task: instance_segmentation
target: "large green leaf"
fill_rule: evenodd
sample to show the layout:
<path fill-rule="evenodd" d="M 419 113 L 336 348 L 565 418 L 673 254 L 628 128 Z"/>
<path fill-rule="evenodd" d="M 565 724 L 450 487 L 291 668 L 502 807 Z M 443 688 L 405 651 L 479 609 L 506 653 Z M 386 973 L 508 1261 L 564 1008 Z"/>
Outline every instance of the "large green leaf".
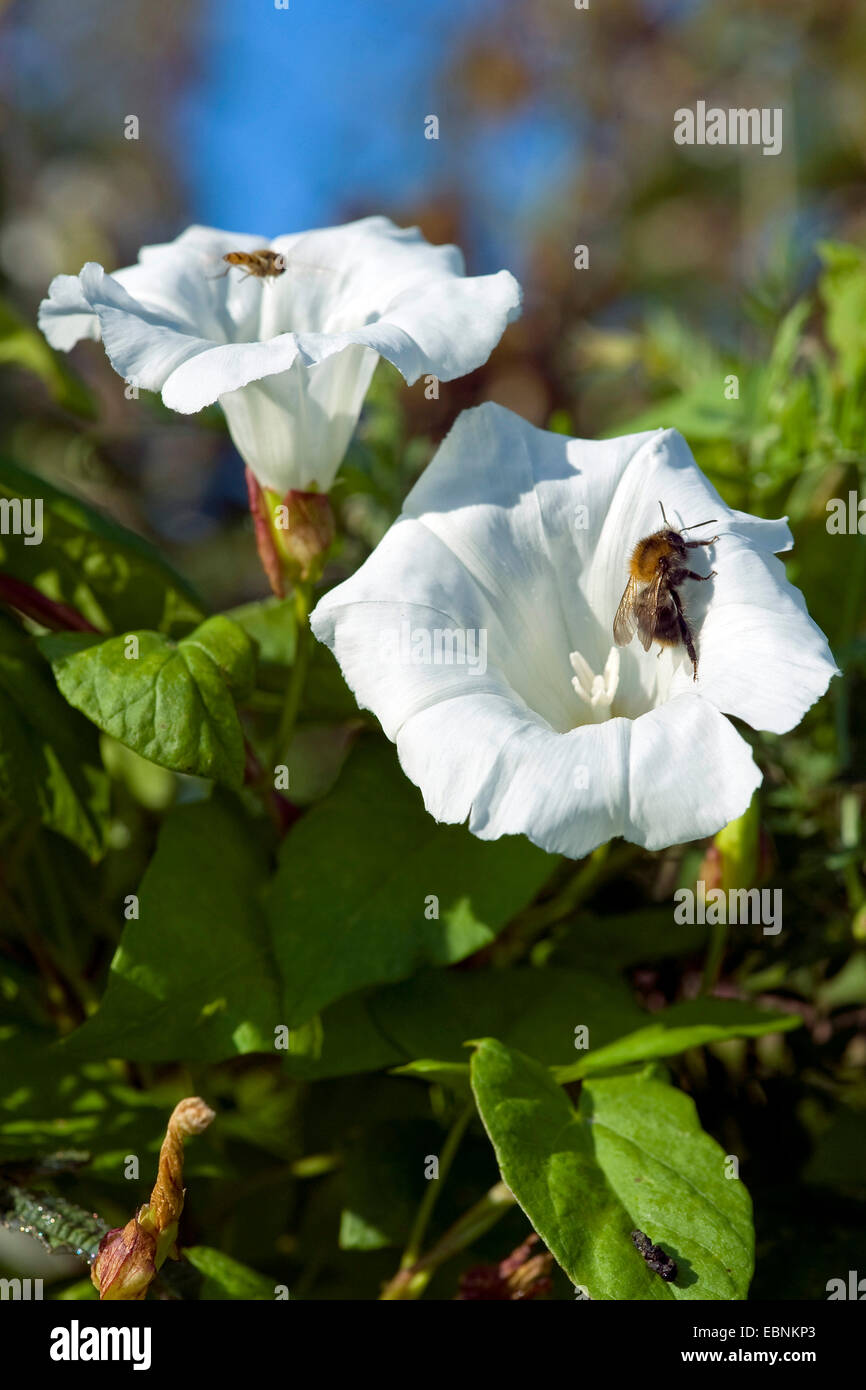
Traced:
<path fill-rule="evenodd" d="M 0 616 L 0 800 L 33 817 L 78 845 L 93 860 L 103 853 L 109 809 L 109 783 L 101 764 L 96 731 L 62 701 L 49 672 L 32 641 L 11 622 Z"/>
<path fill-rule="evenodd" d="M 462 827 L 440 826 L 424 811 L 420 796 L 399 769 L 390 746 L 370 738 L 356 750 L 333 792 L 305 814 L 285 840 L 267 905 L 276 956 L 285 981 L 286 1023 L 299 1026 L 331 1001 L 364 985 L 405 978 L 425 965 L 454 963 L 487 945 L 514 913 L 532 899 L 555 865 L 554 860 L 522 838 L 483 843 Z"/>
<path fill-rule="evenodd" d="M 255 667 L 254 647 L 243 629 L 224 616 L 212 617 L 177 643 L 156 632 L 129 633 L 105 640 L 86 634 L 55 634 L 41 639 L 40 647 L 52 664 L 59 689 L 70 703 L 89 717 L 99 728 L 142 756 L 176 772 L 205 776 L 238 788 L 243 782 L 245 741 L 233 698 L 243 699 L 253 686 Z"/>
<path fill-rule="evenodd" d="M 360 991 L 336 1002 L 311 1024 L 290 1032 L 288 1049 L 281 1052 L 284 1067 L 293 1076 L 310 1080 L 344 1076 L 383 1070 L 397 1065 L 406 1060 L 406 1054 L 380 1030 L 370 1010 L 370 992 Z"/>
<path fill-rule="evenodd" d="M 0 536 L 0 569 L 37 588 L 49 598 L 69 604 L 80 611 L 96 629 L 108 631 L 148 628 L 179 636 L 204 618 L 206 612 L 187 584 L 163 561 L 158 552 L 140 537 L 42 479 L 5 460 L 0 463 L 0 498 L 43 500 L 42 539 L 40 545 L 25 545 L 22 536 Z"/>
<path fill-rule="evenodd" d="M 712 999 L 676 1004 L 660 1012 L 649 1023 L 624 983 L 604 976 L 558 968 L 499 971 L 475 975 L 427 971 L 400 986 L 371 994 L 366 1009 L 385 1037 L 408 1051 L 414 1060 L 400 1069 L 400 1073 L 459 1086 L 468 1081 L 469 1066 L 459 1067 L 463 1045 L 473 1031 L 496 1036 L 511 1047 L 528 1050 L 538 1060 L 554 1067 L 556 1079 L 561 1086 L 614 1068 L 677 1055 L 687 1049 L 734 1038 L 755 1037 L 800 1027 L 800 1015 L 769 1011 L 746 1002 Z M 586 1027 L 589 1051 L 577 1051 L 578 1060 L 561 1064 L 563 1058 L 574 1056 L 576 1026 Z"/>
<path fill-rule="evenodd" d="M 557 1070 L 557 1081 L 565 1084 L 602 1071 L 629 1064 L 672 1056 L 691 1048 L 735 1038 L 752 1037 L 787 1031 L 801 1026 L 803 1019 L 797 1014 L 772 1012 L 746 1002 L 733 1000 L 703 999 L 673 1005 L 660 1013 L 651 1023 L 604 1046 L 594 1047 L 577 1062 Z"/>
<path fill-rule="evenodd" d="M 558 936 L 550 955 L 550 963 L 616 972 L 648 961 L 698 954 L 706 948 L 710 928 L 705 926 L 675 923 L 669 906 L 657 907 L 648 905 L 637 911 L 623 914 L 609 913 L 597 914 L 586 908 L 578 912 L 573 921 L 567 924 Z"/>
<path fill-rule="evenodd" d="M 495 1034 L 515 1046 L 529 1048 L 548 1064 L 564 1063 L 575 1054 L 575 1026 L 586 1025 L 595 1044 L 600 1046 L 639 1024 L 645 1016 L 622 981 L 568 969 L 516 968 L 472 971 L 427 969 L 400 983 L 353 994 L 327 1008 L 321 1018 L 321 1035 L 305 1042 L 299 1029 L 296 1046 L 284 1061 L 294 1075 L 312 1078 L 345 1075 L 404 1064 L 406 1073 L 429 1080 L 445 1080 L 461 1089 L 468 1088 L 467 1040 L 478 1033 Z"/>
<path fill-rule="evenodd" d="M 584 1081 L 577 1111 L 545 1066 L 488 1038 L 479 1044 L 472 1061 L 472 1084 L 480 1113 L 494 1147 L 502 1176 L 537 1231 L 574 1284 L 585 1288 L 593 1300 L 678 1299 L 724 1300 L 745 1298 L 754 1263 L 750 1197 L 739 1179 L 726 1177 L 725 1154 L 701 1128 L 693 1102 L 682 1093 L 646 1073 Z M 670 1284 L 650 1270 L 632 1244 L 630 1232 L 639 1228 L 678 1262 L 678 1277 Z"/>
<path fill-rule="evenodd" d="M 106 992 L 97 1012 L 62 1047 L 74 1054 L 90 1057 L 116 1056 L 137 1060 L 180 1058 L 214 1061 L 239 1053 L 274 1050 L 275 1028 L 281 1021 L 277 976 L 257 906 L 257 895 L 267 872 L 267 857 L 250 827 L 229 801 L 219 794 L 209 801 L 178 807 L 166 819 L 154 856 L 139 889 L 139 918 L 127 921 L 121 944 L 113 960 Z"/>
<path fill-rule="evenodd" d="M 522 968 L 474 971 L 425 971 L 399 985 L 374 992 L 367 1007 L 383 1033 L 405 1052 L 408 1058 L 435 1057 L 445 1061 L 467 1061 L 465 1041 L 479 1034 L 499 1036 L 515 1047 L 530 1050 L 537 1059 L 553 1065 L 581 1055 L 575 1052 L 575 1028 L 586 1027 L 593 1047 L 601 1047 L 638 1025 L 647 1016 L 634 1001 L 625 982 L 591 973 L 565 969 Z"/>
<path fill-rule="evenodd" d="M 65 1158 L 73 1171 L 80 1162 L 87 1177 L 129 1188 L 124 1161 L 131 1154 L 140 1160 L 140 1181 L 143 1189 L 155 1177 L 166 1117 L 185 1093 L 176 1075 L 143 1091 L 120 1081 L 112 1063 L 91 1064 L 77 1072 L 61 1066 L 57 1048 L 50 1037 L 36 1039 L 22 1031 L 0 1044 L 0 1182 L 4 1166 L 21 1171 L 22 1179 L 27 1182 L 29 1169 L 48 1156 Z M 185 1166 L 187 1176 L 211 1176 L 220 1166 L 213 1138 L 209 1136 L 187 1150 Z"/>

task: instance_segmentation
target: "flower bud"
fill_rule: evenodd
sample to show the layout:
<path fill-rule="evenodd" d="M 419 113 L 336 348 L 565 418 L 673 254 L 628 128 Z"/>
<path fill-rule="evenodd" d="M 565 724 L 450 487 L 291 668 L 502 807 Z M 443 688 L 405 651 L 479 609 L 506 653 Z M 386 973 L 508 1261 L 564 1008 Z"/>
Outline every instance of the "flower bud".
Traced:
<path fill-rule="evenodd" d="M 156 1273 L 156 1235 L 141 1224 L 137 1213 L 124 1227 L 111 1230 L 103 1236 L 91 1269 L 91 1278 L 102 1301 L 131 1301 L 143 1299 Z"/>
<path fill-rule="evenodd" d="M 719 831 L 707 851 L 698 876 L 704 880 L 707 889 L 720 888 L 726 892 L 731 889 L 750 888 L 759 883 L 769 867 L 769 844 L 760 826 L 760 802 L 756 793 L 746 811 Z"/>
<path fill-rule="evenodd" d="M 214 1119 L 214 1112 L 201 1098 L 193 1097 L 180 1101 L 171 1115 L 160 1153 L 157 1179 L 149 1203 L 141 1208 L 125 1227 L 108 1231 L 101 1241 L 91 1269 L 91 1278 L 102 1300 L 141 1300 L 168 1255 L 173 1252 L 184 1200 L 183 1175 L 183 1142 L 185 1137 L 202 1132 Z"/>
<path fill-rule="evenodd" d="M 335 526 L 332 508 L 327 494 L 312 491 L 290 490 L 281 499 L 277 493 L 262 488 L 248 468 L 247 479 L 250 508 L 253 517 L 257 544 L 261 561 L 274 593 L 279 597 L 285 597 L 286 581 L 293 586 L 299 581 L 313 581 L 319 577 L 335 536 Z"/>

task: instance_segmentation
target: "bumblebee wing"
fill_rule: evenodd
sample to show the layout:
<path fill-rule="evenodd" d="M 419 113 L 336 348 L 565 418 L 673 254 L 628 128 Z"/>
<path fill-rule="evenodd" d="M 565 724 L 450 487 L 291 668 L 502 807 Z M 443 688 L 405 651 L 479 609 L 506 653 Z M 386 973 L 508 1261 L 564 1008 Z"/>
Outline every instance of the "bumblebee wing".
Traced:
<path fill-rule="evenodd" d="M 659 570 L 640 595 L 639 602 L 636 606 L 636 619 L 638 635 L 645 651 L 649 651 L 655 636 L 656 631 L 660 597 L 662 592 L 664 576 L 663 571 Z"/>
<path fill-rule="evenodd" d="M 614 619 L 613 628 L 614 641 L 619 646 L 625 646 L 630 643 L 634 635 L 636 628 L 635 601 L 638 593 L 638 583 L 634 577 L 630 577 L 623 594 Z"/>

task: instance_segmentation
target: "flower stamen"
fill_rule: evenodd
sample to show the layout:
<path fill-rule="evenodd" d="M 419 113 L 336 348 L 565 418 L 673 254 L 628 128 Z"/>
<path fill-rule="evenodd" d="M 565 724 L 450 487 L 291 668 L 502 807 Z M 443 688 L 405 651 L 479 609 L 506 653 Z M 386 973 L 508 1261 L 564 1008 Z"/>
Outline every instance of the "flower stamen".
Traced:
<path fill-rule="evenodd" d="M 589 706 L 590 713 L 594 722 L 600 722 L 611 717 L 611 708 L 618 689 L 620 672 L 620 655 L 616 647 L 611 647 L 602 675 L 595 674 L 584 657 L 578 652 L 571 653 L 569 659 L 575 674 L 571 681 L 576 694 Z"/>

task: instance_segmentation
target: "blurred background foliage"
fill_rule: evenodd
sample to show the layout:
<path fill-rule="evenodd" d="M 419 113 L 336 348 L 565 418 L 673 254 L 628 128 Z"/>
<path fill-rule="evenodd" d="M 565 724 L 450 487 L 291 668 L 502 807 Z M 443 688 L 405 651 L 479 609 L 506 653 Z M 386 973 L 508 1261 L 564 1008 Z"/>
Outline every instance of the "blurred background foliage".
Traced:
<path fill-rule="evenodd" d="M 263 595 L 240 465 L 217 414 L 173 416 L 153 396 L 129 401 L 103 354 L 86 344 L 61 361 L 34 332 L 36 308 L 52 276 L 96 259 L 112 270 L 195 220 L 271 235 L 381 211 L 463 248 L 474 274 L 509 265 L 526 286 L 525 312 L 484 367 L 430 399 L 381 367 L 335 493 L 344 541 L 327 581 L 354 570 L 397 513 L 406 491 L 461 408 L 492 398 L 545 426 L 586 437 L 676 425 L 730 505 L 791 520 L 796 545 L 787 568 L 828 637 L 844 675 L 791 736 L 750 736 L 766 776 L 760 796 L 761 881 L 784 889 L 784 930 L 777 938 L 740 928 L 725 959 L 718 990 L 799 1010 L 806 1025 L 794 1032 L 694 1049 L 669 1064 L 725 1152 L 739 1154 L 756 1209 L 759 1260 L 753 1298 L 814 1298 L 863 1259 L 866 1119 L 866 906 L 863 829 L 866 704 L 866 536 L 828 534 L 827 502 L 866 491 L 866 12 L 859 0 L 631 0 L 578 12 L 561 0 L 434 0 L 411 8 L 373 0 L 293 0 L 289 12 L 233 1 L 15 1 L 0 8 L 0 455 L 96 506 L 157 545 L 216 610 Z M 424 1183 L 411 1184 L 406 1153 L 433 1152 L 454 1106 L 448 1088 L 374 1073 L 304 1083 L 276 1061 L 252 1056 L 216 1065 L 106 1062 L 3 1077 L 2 1159 L 8 1164 L 59 1148 L 86 1149 L 92 1162 L 58 1185 L 115 1225 L 130 1215 L 123 1155 L 139 1153 L 146 1185 L 170 1105 L 184 1093 L 204 1093 L 221 1117 L 190 1152 L 186 1242 L 213 1245 L 305 1297 L 373 1297 L 394 1269 Z M 0 901 L 2 1027 L 73 1027 L 64 977 L 85 1015 L 99 997 L 121 928 L 116 904 L 148 863 L 162 813 L 190 788 L 113 745 L 105 748 L 112 784 L 111 851 L 98 872 L 49 832 L 40 832 L 41 875 L 22 909 L 37 937 L 23 941 L 7 895 Z M 599 882 L 590 901 L 549 920 L 507 963 L 598 969 L 632 1006 L 654 1009 L 696 993 L 704 945 L 671 924 L 668 902 L 676 884 L 710 876 L 713 850 L 692 846 L 658 856 L 635 855 Z M 784 153 L 675 146 L 672 112 L 696 102 L 784 108 Z M 498 1178 L 484 1133 L 470 1126 L 435 1217 L 439 1234 Z M 314 669 L 308 703 L 318 719 L 340 724 L 344 745 L 299 744 L 316 796 L 323 762 L 338 770 L 354 708 L 327 665 Z M 461 1268 L 505 1256 L 527 1231 L 514 1211 L 435 1277 L 429 1296 L 452 1298 Z M 274 685 L 292 657 L 273 640 Z M 424 118 L 439 115 L 440 140 L 424 141 Z M 123 138 L 127 115 L 139 116 L 140 139 Z M 576 245 L 589 247 L 589 269 L 574 269 Z M 37 949 L 41 932 L 54 942 L 47 964 Z M 11 875 L 5 843 L 0 884 Z"/>

